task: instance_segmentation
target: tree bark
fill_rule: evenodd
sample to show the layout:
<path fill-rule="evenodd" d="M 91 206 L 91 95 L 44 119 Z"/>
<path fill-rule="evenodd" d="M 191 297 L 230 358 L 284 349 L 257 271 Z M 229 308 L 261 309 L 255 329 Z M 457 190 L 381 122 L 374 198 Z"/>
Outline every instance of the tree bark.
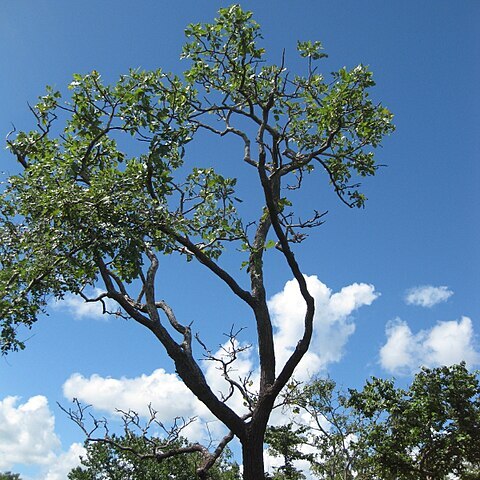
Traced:
<path fill-rule="evenodd" d="M 263 454 L 264 455 L 263 443 L 264 439 L 264 432 L 260 431 L 257 429 L 251 429 L 242 444 L 243 479 L 244 480 L 264 480 L 265 477 L 264 462 Z"/>

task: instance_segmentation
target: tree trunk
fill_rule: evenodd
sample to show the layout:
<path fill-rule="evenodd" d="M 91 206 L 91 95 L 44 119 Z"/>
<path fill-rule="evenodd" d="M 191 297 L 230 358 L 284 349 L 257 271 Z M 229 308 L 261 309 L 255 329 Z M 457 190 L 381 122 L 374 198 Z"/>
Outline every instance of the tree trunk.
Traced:
<path fill-rule="evenodd" d="M 262 432 L 251 431 L 247 438 L 242 443 L 243 476 L 243 480 L 264 480 L 265 476 L 264 470 L 263 445 L 264 436 Z"/>

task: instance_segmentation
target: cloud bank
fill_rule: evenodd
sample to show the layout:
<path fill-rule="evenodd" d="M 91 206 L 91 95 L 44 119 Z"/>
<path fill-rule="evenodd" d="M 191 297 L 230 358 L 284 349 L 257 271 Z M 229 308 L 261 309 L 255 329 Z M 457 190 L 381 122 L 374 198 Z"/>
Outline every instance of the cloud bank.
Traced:
<path fill-rule="evenodd" d="M 39 395 L 30 398 L 22 404 L 18 397 L 8 396 L 0 401 L 0 471 L 10 471 L 15 470 L 15 465 L 40 466 L 41 473 L 39 478 L 46 480 L 65 480 L 69 471 L 80 463 L 79 456 L 84 453 L 84 447 L 77 443 L 72 444 L 67 452 L 61 452 L 61 443 L 55 432 L 55 422 L 54 415 L 49 407 L 47 397 Z"/>
<path fill-rule="evenodd" d="M 116 408 L 123 410 L 131 409 L 144 416 L 149 416 L 148 403 L 166 420 L 181 417 L 197 416 L 203 419 L 212 418 L 205 408 L 191 393 L 176 374 L 167 373 L 164 369 L 160 368 L 148 375 L 144 374 L 134 378 L 109 378 L 94 374 L 88 378 L 78 373 L 71 375 L 63 385 L 63 393 L 67 399 L 77 398 L 82 402 L 90 404 L 99 411 L 114 413 Z M 334 293 L 315 276 L 305 277 L 310 290 L 315 299 L 316 311 L 314 322 L 315 328 L 311 350 L 296 373 L 303 379 L 324 369 L 329 363 L 339 361 L 342 356 L 345 344 L 356 328 L 350 315 L 363 305 L 370 305 L 378 296 L 372 285 L 354 283 Z M 269 303 L 275 330 L 275 341 L 277 362 L 281 368 L 303 333 L 303 318 L 306 307 L 296 281 L 292 280 L 286 283 L 282 291 L 272 297 Z M 250 376 L 254 384 L 258 378 L 258 362 L 253 348 L 240 352 L 230 374 L 235 381 Z M 213 391 L 221 397 L 227 395 L 229 386 L 223 377 L 216 361 L 204 362 L 205 375 Z M 242 411 L 243 399 L 238 395 L 234 395 L 228 402 L 236 411 Z M 233 346 L 227 342 L 213 355 L 223 358 Z M 235 347 L 240 346 L 235 339 Z"/>
<path fill-rule="evenodd" d="M 450 365 L 464 361 L 471 366 L 480 363 L 480 354 L 476 348 L 473 327 L 471 319 L 463 316 L 459 321 L 450 321 L 438 322 L 433 328 L 421 330 L 417 333 L 413 333 L 407 323 L 399 319 L 389 323 L 386 328 L 387 341 L 380 351 L 380 363 L 383 368 L 391 373 L 398 374 L 410 374 L 422 366 L 433 367 L 443 365 Z"/>
<path fill-rule="evenodd" d="M 47 465 L 55 459 L 54 451 L 60 447 L 60 441 L 54 431 L 55 419 L 48 405 L 48 401 L 46 397 L 40 395 L 29 398 L 24 404 L 19 404 L 19 397 L 9 396 L 0 401 L 0 470 L 8 470 L 13 464 L 42 465 Z"/>
<path fill-rule="evenodd" d="M 78 373 L 71 375 L 63 385 L 63 392 L 65 397 L 70 400 L 75 398 L 84 403 L 92 404 L 97 410 L 113 414 L 118 409 L 126 411 L 131 409 L 143 416 L 149 416 L 149 404 L 166 419 L 172 419 L 176 417 L 189 417 L 196 414 L 199 406 L 198 401 L 179 378 L 174 374 L 167 373 L 164 369 L 160 368 L 153 371 L 150 375 L 142 374 L 141 376 L 132 378 L 122 377 L 118 379 L 94 374 L 87 378 Z"/>
<path fill-rule="evenodd" d="M 45 474 L 42 478 L 45 480 L 65 480 L 69 472 L 74 468 L 80 464 L 80 456 L 84 456 L 86 454 L 86 450 L 82 444 L 78 443 L 73 443 L 67 451 L 58 455 L 55 459 L 49 466 Z"/>
<path fill-rule="evenodd" d="M 175 419 L 180 417 L 187 420 L 195 416 L 199 420 L 192 423 L 185 428 L 182 433 L 192 441 L 205 441 L 209 435 L 223 435 L 225 432 L 223 427 L 208 410 L 190 391 L 176 374 L 167 373 L 163 368 L 154 370 L 151 374 L 143 374 L 134 378 L 123 377 L 119 378 L 103 377 L 97 374 L 86 377 L 78 373 L 72 374 L 63 385 L 64 396 L 69 400 L 76 398 L 82 403 L 91 405 L 96 411 L 106 413 L 113 416 L 121 415 L 118 410 L 127 411 L 132 410 L 147 419 L 150 415 L 149 404 L 158 414 L 158 420 L 167 425 Z M 205 376 L 213 392 L 221 398 L 229 393 L 228 385 L 217 366 L 217 362 L 205 362 Z M 256 378 L 251 354 L 252 349 L 240 353 L 230 374 L 232 378 L 236 380 L 247 377 L 252 372 L 252 379 Z M 237 412 L 246 411 L 242 397 L 237 392 L 226 402 Z M 224 357 L 230 346 L 227 342 L 213 355 L 219 358 Z M 208 422 L 208 431 L 205 427 Z"/>
<path fill-rule="evenodd" d="M 83 403 L 92 405 L 95 410 L 115 415 L 116 409 L 133 410 L 146 418 L 149 414 L 149 404 L 157 411 L 159 420 L 166 423 L 177 417 L 189 418 L 195 416 L 199 421 L 192 424 L 183 432 L 193 441 L 203 441 L 207 433 L 204 426 L 207 421 L 210 434 L 217 436 L 223 435 L 224 430 L 202 403 L 197 400 L 175 373 L 171 374 L 160 368 L 151 373 L 132 378 L 108 378 L 96 374 L 86 377 L 78 373 L 72 374 L 63 385 L 64 396 L 69 399 L 76 398 Z M 370 305 L 378 296 L 372 285 L 354 283 L 334 293 L 315 276 L 305 277 L 310 290 L 315 299 L 316 311 L 314 322 L 315 328 L 311 350 L 304 359 L 295 374 L 298 379 L 304 380 L 324 369 L 329 363 L 340 361 L 347 341 L 356 328 L 350 314 L 364 305 Z M 284 289 L 270 299 L 269 303 L 275 330 L 275 340 L 277 363 L 281 368 L 303 333 L 303 318 L 306 307 L 296 281 L 286 282 Z M 231 378 L 240 383 L 247 377 L 252 381 L 252 390 L 257 389 L 259 373 L 255 347 L 239 352 L 230 372 Z M 221 399 L 229 394 L 229 385 L 224 378 L 218 362 L 208 361 L 203 364 L 205 376 L 214 393 Z M 224 343 L 213 356 L 224 359 L 232 349 L 244 347 L 236 341 Z M 246 411 L 241 395 L 236 391 L 227 402 L 238 413 Z"/>

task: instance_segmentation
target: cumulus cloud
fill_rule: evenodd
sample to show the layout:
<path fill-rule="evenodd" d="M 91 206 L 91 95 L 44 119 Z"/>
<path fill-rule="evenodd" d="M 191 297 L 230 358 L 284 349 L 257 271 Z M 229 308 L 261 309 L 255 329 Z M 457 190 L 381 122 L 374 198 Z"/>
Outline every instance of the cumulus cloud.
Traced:
<path fill-rule="evenodd" d="M 17 466 L 21 465 L 28 466 L 38 471 L 37 475 L 27 478 L 47 480 L 64 480 L 71 469 L 80 464 L 80 455 L 84 455 L 85 449 L 80 443 L 73 443 L 66 452 L 61 452 L 61 443 L 55 431 L 55 418 L 49 407 L 47 397 L 40 395 L 29 398 L 25 403 L 20 403 L 20 397 L 6 396 L 0 403 L 0 471 L 14 471 L 18 470 Z"/>
<path fill-rule="evenodd" d="M 195 417 L 199 420 L 188 425 L 181 433 L 193 441 L 203 441 L 209 435 L 223 436 L 225 429 L 190 391 L 176 374 L 171 374 L 160 368 L 148 375 L 144 374 L 137 377 L 129 378 L 123 377 L 119 378 L 103 377 L 97 374 L 86 377 L 78 373 L 72 374 L 63 385 L 64 396 L 71 401 L 74 397 L 83 403 L 91 405 L 95 410 L 112 415 L 118 415 L 117 409 L 124 411 L 133 410 L 145 418 L 150 416 L 149 405 L 158 412 L 158 419 L 166 424 L 178 417 L 189 418 Z M 232 379 L 238 381 L 252 373 L 251 379 L 256 379 L 255 367 L 251 355 L 251 348 L 239 352 L 230 372 Z M 205 376 L 213 392 L 221 398 L 229 393 L 229 385 L 225 380 L 217 362 L 212 361 L 205 364 Z M 241 395 L 236 392 L 227 402 L 235 411 L 240 412 L 245 409 Z M 218 358 L 226 358 L 232 345 L 226 343 L 213 355 Z M 241 346 L 235 341 L 235 347 Z M 205 429 L 208 422 L 208 431 Z"/>
<path fill-rule="evenodd" d="M 160 368 L 154 371 L 149 375 L 144 374 L 133 378 L 122 377 L 118 379 L 94 374 L 87 378 L 78 373 L 72 374 L 63 385 L 64 396 L 69 399 L 77 398 L 79 401 L 90 404 L 97 410 L 113 414 L 119 409 L 126 411 L 133 410 L 143 416 L 149 416 L 149 403 L 163 417 L 159 420 L 170 420 L 176 417 L 184 417 L 188 418 L 195 415 L 201 408 L 198 401 L 179 378 L 175 374 L 171 374 Z"/>
<path fill-rule="evenodd" d="M 122 415 L 116 409 L 127 411 L 131 410 L 146 418 L 150 417 L 149 404 L 157 413 L 157 419 L 166 425 L 173 422 L 175 418 L 182 418 L 186 420 L 195 417 L 195 421 L 186 426 L 181 433 L 192 441 L 208 441 L 209 435 L 223 435 L 225 430 L 221 424 L 209 411 L 206 406 L 195 397 L 176 374 L 171 374 L 160 368 L 154 371 L 149 375 L 145 374 L 131 378 L 123 377 L 119 378 L 103 377 L 97 374 L 86 377 L 78 373 L 72 374 L 63 385 L 63 392 L 65 397 L 70 400 L 74 398 L 85 404 L 91 405 L 95 410 L 106 413 L 114 417 Z M 207 370 L 212 389 L 216 393 L 225 389 L 220 373 L 211 366 Z M 234 400 L 239 408 L 238 399 L 235 395 Z M 156 435 L 162 432 L 151 432 Z"/>
<path fill-rule="evenodd" d="M 80 295 L 67 294 L 63 299 L 56 301 L 52 304 L 52 308 L 62 311 L 67 313 L 76 319 L 100 319 L 104 320 L 108 318 L 103 312 L 103 306 L 101 302 L 86 302 Z M 118 306 L 112 299 L 105 298 L 103 301 L 108 311 L 115 312 L 118 310 Z M 87 292 L 86 293 L 89 298 L 95 298 L 104 292 L 101 289 L 95 288 Z"/>
<path fill-rule="evenodd" d="M 348 339 L 355 332 L 355 325 L 351 316 L 353 312 L 362 306 L 371 304 L 379 295 L 375 290 L 374 286 L 362 283 L 357 283 L 344 287 L 338 292 L 334 293 L 315 276 L 306 276 L 308 288 L 315 300 L 314 334 L 312 340 L 310 351 L 304 357 L 296 373 L 297 378 L 305 379 L 323 369 L 330 363 L 339 361 L 343 355 L 344 347 Z M 303 322 L 306 306 L 296 281 L 292 280 L 286 283 L 284 289 L 270 299 L 269 305 L 276 330 L 275 341 L 278 368 L 282 367 L 303 334 Z"/>
<path fill-rule="evenodd" d="M 54 451 L 60 447 L 60 442 L 54 430 L 55 421 L 52 413 L 49 408 L 47 398 L 39 395 L 30 398 L 24 403 L 20 403 L 19 397 L 9 396 L 0 401 L 0 470 L 12 469 L 14 464 L 37 465 L 47 465 L 53 462 L 56 457 Z"/>
<path fill-rule="evenodd" d="M 406 303 L 409 305 L 415 305 L 430 308 L 439 303 L 445 302 L 453 295 L 453 291 L 449 290 L 446 286 L 435 287 L 426 285 L 428 286 L 421 286 L 415 287 L 407 291 L 405 298 Z"/>
<path fill-rule="evenodd" d="M 96 410 L 114 414 L 116 408 L 123 410 L 131 409 L 143 416 L 147 416 L 149 403 L 165 420 L 181 417 L 197 416 L 209 422 L 212 418 L 204 405 L 199 402 L 176 375 L 168 373 L 163 369 L 157 369 L 149 375 L 145 374 L 134 378 L 123 377 L 119 379 L 102 376 L 95 374 L 87 378 L 79 373 L 72 374 L 63 385 L 63 391 L 66 398 L 76 398 L 84 403 L 91 404 Z M 305 378 L 316 373 L 330 363 L 340 360 L 346 341 L 356 328 L 350 316 L 355 310 L 364 305 L 370 305 L 378 296 L 372 285 L 354 283 L 334 293 L 315 276 L 306 277 L 310 290 L 316 301 L 315 329 L 311 350 L 303 361 L 303 365 L 309 368 L 298 369 Z M 275 340 L 278 365 L 282 366 L 303 334 L 303 318 L 306 307 L 296 281 L 288 281 L 283 290 L 271 298 L 269 302 L 275 329 Z M 258 361 L 254 348 L 240 351 L 230 373 L 231 377 L 236 380 L 244 379 L 249 376 L 255 386 L 258 379 Z M 213 391 L 220 397 L 228 395 L 229 385 L 225 380 L 217 362 L 205 362 L 205 376 Z M 227 402 L 237 411 L 241 411 L 243 407 L 243 398 L 236 392 Z M 226 342 L 214 355 L 219 358 L 225 357 L 233 345 Z M 75 297 L 67 300 L 67 306 L 75 306 L 81 308 L 91 308 L 91 304 L 76 303 L 79 299 Z M 90 310 L 80 310 L 76 315 L 83 316 L 90 315 Z M 234 340 L 235 348 L 244 348 Z"/>
<path fill-rule="evenodd" d="M 105 377 L 95 374 L 87 378 L 79 373 L 72 374 L 62 386 L 65 397 L 71 399 L 76 398 L 84 403 L 91 404 L 96 410 L 114 414 L 116 409 L 127 410 L 131 409 L 143 416 L 149 416 L 148 404 L 158 411 L 161 419 L 167 421 L 177 417 L 187 417 L 195 416 L 204 421 L 213 421 L 212 417 L 204 405 L 195 398 L 176 374 L 167 373 L 164 369 L 157 369 L 149 375 L 145 374 L 134 378 L 115 378 Z M 314 276 L 306 277 L 309 288 L 316 301 L 315 332 L 312 342 L 312 352 L 307 354 L 304 364 L 307 368 L 299 369 L 298 375 L 306 377 L 317 372 L 331 362 L 340 360 L 346 340 L 356 330 L 350 314 L 363 305 L 370 305 L 378 295 L 370 285 L 356 283 L 343 288 L 335 294 Z M 281 367 L 293 349 L 303 333 L 303 316 L 306 308 L 296 281 L 288 281 L 281 293 L 272 297 L 269 303 L 276 332 L 275 339 L 278 361 Z M 249 376 L 254 388 L 258 380 L 258 363 L 254 348 L 246 349 L 235 340 L 223 344 L 213 356 L 226 359 L 233 348 L 240 350 L 229 374 L 232 379 L 240 382 Z M 212 389 L 220 398 L 228 394 L 229 385 L 224 378 L 217 361 L 205 362 L 205 376 Z M 240 412 L 244 409 L 243 398 L 236 392 L 227 402 L 236 411 Z M 200 434 L 201 426 L 194 423 L 190 428 L 195 436 Z M 216 427 L 209 425 L 210 429 Z"/>
<path fill-rule="evenodd" d="M 74 443 L 70 446 L 69 450 L 57 456 L 51 464 L 46 472 L 42 477 L 45 480 L 65 480 L 69 472 L 80 464 L 80 457 L 86 454 L 86 450 L 82 444 L 78 443 Z"/>
<path fill-rule="evenodd" d="M 464 361 L 471 365 L 480 364 L 480 354 L 476 348 L 474 331 L 471 319 L 463 316 L 459 321 L 449 321 L 439 322 L 430 329 L 421 330 L 415 335 L 406 322 L 399 319 L 389 323 L 386 328 L 387 341 L 380 351 L 380 362 L 383 368 L 392 373 L 403 374 L 411 373 L 421 366 L 433 367 L 443 365 L 450 365 Z"/>

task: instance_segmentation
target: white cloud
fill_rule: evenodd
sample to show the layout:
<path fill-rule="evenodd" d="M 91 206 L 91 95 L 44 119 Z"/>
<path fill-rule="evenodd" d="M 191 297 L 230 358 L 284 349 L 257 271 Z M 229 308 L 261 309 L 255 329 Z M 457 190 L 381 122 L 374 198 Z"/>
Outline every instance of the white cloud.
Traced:
<path fill-rule="evenodd" d="M 72 374 L 63 385 L 64 396 L 70 399 L 76 398 L 82 402 L 93 406 L 96 410 L 114 414 L 116 408 L 123 410 L 131 409 L 143 416 L 148 416 L 148 404 L 158 411 L 161 419 L 167 421 L 180 416 L 186 417 L 197 416 L 204 421 L 212 421 L 213 417 L 202 403 L 198 401 L 178 377 L 177 375 L 168 373 L 163 369 L 157 369 L 149 375 L 145 374 L 134 378 L 115 378 L 105 377 L 95 374 L 87 378 L 79 373 Z M 340 360 L 344 346 L 348 338 L 354 331 L 355 327 L 350 317 L 351 313 L 362 305 L 370 305 L 378 295 L 371 285 L 355 283 L 334 294 L 316 276 L 306 277 L 309 288 L 316 301 L 315 332 L 312 342 L 312 351 L 303 362 L 308 368 L 304 368 L 302 374 L 306 377 L 317 372 L 331 362 Z M 275 340 L 279 365 L 282 366 L 303 333 L 303 315 L 305 304 L 300 294 L 296 280 L 286 282 L 284 290 L 270 299 L 269 303 L 276 331 Z M 240 352 L 230 375 L 236 380 L 242 379 L 250 375 L 255 387 L 258 380 L 258 365 L 254 348 Z M 214 362 L 204 363 L 206 379 L 214 392 L 219 396 L 228 394 L 228 385 Z M 243 400 L 237 392 L 228 402 L 235 411 L 243 411 Z M 215 355 L 221 357 L 229 346 L 224 343 Z M 77 305 L 79 298 L 68 299 L 68 305 L 85 306 L 83 302 Z M 200 426 L 193 424 L 189 429 L 198 430 Z M 77 313 L 84 316 L 88 314 Z"/>
<path fill-rule="evenodd" d="M 442 365 L 450 365 L 464 361 L 472 365 L 480 363 L 480 353 L 476 350 L 474 333 L 471 318 L 463 317 L 458 321 L 449 321 L 439 322 L 429 330 L 421 330 L 415 335 L 406 322 L 399 319 L 389 323 L 386 328 L 387 341 L 380 351 L 380 362 L 383 368 L 392 373 L 410 373 L 422 366 L 432 367 Z"/>
<path fill-rule="evenodd" d="M 86 302 L 80 295 L 67 294 L 63 299 L 53 302 L 52 308 L 65 311 L 76 319 L 100 319 L 105 320 L 108 318 L 103 312 L 103 306 L 101 302 Z M 104 298 L 103 301 L 108 311 L 115 312 L 118 310 L 118 306 L 112 299 Z M 85 293 L 91 298 L 95 298 L 104 293 L 101 289 L 95 288 Z"/>
<path fill-rule="evenodd" d="M 305 379 L 323 369 L 330 363 L 339 361 L 343 354 L 344 347 L 348 339 L 355 332 L 355 325 L 351 317 L 352 313 L 362 306 L 371 304 L 379 295 L 371 284 L 355 283 L 343 288 L 338 292 L 334 293 L 315 276 L 305 276 L 309 290 L 315 300 L 314 332 L 310 350 L 304 357 L 296 373 L 297 378 Z M 292 280 L 286 283 L 284 289 L 269 300 L 269 306 L 276 331 L 275 336 L 275 342 L 277 357 L 277 367 L 281 368 L 295 347 L 303 332 L 303 325 L 306 306 L 296 281 Z"/>
<path fill-rule="evenodd" d="M 87 378 L 78 373 L 72 374 L 63 385 L 64 396 L 69 399 L 76 398 L 80 401 L 91 405 L 97 410 L 113 414 L 117 408 L 125 411 L 132 410 L 143 416 L 149 416 L 149 404 L 159 412 L 160 420 L 172 420 L 176 417 L 184 417 L 188 418 L 195 415 L 199 408 L 199 402 L 175 374 L 166 373 L 164 369 L 157 369 L 149 375 L 143 374 L 138 377 L 130 378 L 122 377 L 118 379 L 94 374 Z"/>
<path fill-rule="evenodd" d="M 429 308 L 439 303 L 447 301 L 453 294 L 453 291 L 449 290 L 446 286 L 435 287 L 426 285 L 428 286 L 423 286 L 415 287 L 407 291 L 405 298 L 406 303 L 410 305 L 415 305 Z"/>
<path fill-rule="evenodd" d="M 0 471 L 18 471 L 20 466 L 28 466 L 41 472 L 33 476 L 26 476 L 22 474 L 22 478 L 49 480 L 64 480 L 71 469 L 80 464 L 80 457 L 85 451 L 84 447 L 78 443 L 72 444 L 67 452 L 62 452 L 60 440 L 55 432 L 55 418 L 49 407 L 47 397 L 40 395 L 29 398 L 25 403 L 20 403 L 19 397 L 8 396 L 0 401 Z"/>
<path fill-rule="evenodd" d="M 270 453 L 268 449 L 264 449 L 264 467 L 266 472 L 273 474 L 275 471 L 277 469 L 284 464 L 284 458 L 280 456 L 275 456 Z M 310 472 L 310 463 L 306 460 L 294 460 L 293 463 L 294 467 L 305 475 L 306 480 L 313 480 L 313 477 Z"/>
<path fill-rule="evenodd" d="M 65 480 L 69 472 L 80 464 L 80 457 L 86 454 L 86 450 L 82 444 L 78 443 L 73 443 L 70 447 L 68 451 L 58 455 L 50 465 L 46 473 L 42 478 L 45 480 Z"/>
<path fill-rule="evenodd" d="M 55 419 L 49 408 L 47 398 L 40 395 L 29 398 L 24 404 L 19 404 L 20 398 L 9 396 L 0 401 L 0 470 L 12 469 L 14 464 L 38 465 L 47 465 L 55 459 L 55 450 L 60 447 L 60 442 L 54 431 Z"/>
<path fill-rule="evenodd" d="M 72 374 L 63 385 L 63 392 L 65 397 L 70 400 L 76 397 L 81 403 L 91 405 L 95 410 L 115 416 L 120 416 L 116 409 L 127 411 L 131 410 L 146 418 L 150 417 L 149 404 L 157 413 L 157 419 L 167 426 L 177 418 L 183 418 L 187 421 L 193 417 L 197 419 L 182 430 L 182 435 L 193 441 L 207 441 L 210 434 L 223 434 L 224 429 L 220 422 L 214 418 L 205 405 L 196 398 L 179 378 L 176 374 L 166 373 L 164 369 L 157 369 L 149 375 L 143 374 L 137 377 L 130 378 L 122 377 L 118 379 L 94 374 L 87 378 L 78 373 Z M 161 434 L 161 432 L 152 432 L 152 434 Z M 220 386 L 220 380 L 215 383 Z"/>
<path fill-rule="evenodd" d="M 143 416 L 149 416 L 148 403 L 158 412 L 159 418 L 167 422 L 177 417 L 186 417 L 197 416 L 200 421 L 190 425 L 188 432 L 198 438 L 204 433 L 203 422 L 210 422 L 209 429 L 220 435 L 223 429 L 203 404 L 199 402 L 175 374 L 169 374 L 163 369 L 157 369 L 152 374 L 131 378 L 123 377 L 119 379 L 105 377 L 95 374 L 87 378 L 78 373 L 71 375 L 64 384 L 63 389 L 65 397 L 71 399 L 76 398 L 82 402 L 93 406 L 96 410 L 114 414 L 116 408 L 123 410 L 131 409 Z M 315 332 L 312 341 L 312 351 L 308 353 L 297 373 L 298 379 L 305 379 L 316 373 L 330 363 L 340 360 L 346 340 L 356 330 L 350 315 L 362 305 L 370 305 L 378 295 L 371 285 L 353 283 L 335 294 L 314 276 L 306 277 L 309 288 L 316 301 Z M 269 303 L 276 331 L 275 341 L 279 368 L 283 365 L 303 333 L 303 319 L 305 304 L 298 288 L 297 282 L 293 280 L 286 283 L 284 290 L 270 299 Z M 252 390 L 258 383 L 258 365 L 254 349 L 249 349 L 239 353 L 230 373 L 234 380 L 241 380 L 251 374 Z M 220 397 L 227 394 L 229 386 L 215 362 L 204 363 L 206 379 L 214 392 Z M 241 412 L 245 409 L 241 395 L 236 391 L 227 403 L 237 412 Z M 230 347 L 226 342 L 214 355 L 221 358 Z"/>
<path fill-rule="evenodd" d="M 463 316 L 459 322 L 451 321 L 439 322 L 436 326 L 432 328 L 425 342 L 425 346 L 428 351 L 428 364 L 432 365 L 450 365 L 459 362 L 463 360 L 470 364 L 477 364 L 480 360 L 480 354 L 476 350 L 474 344 L 474 333 L 471 319 Z"/>
<path fill-rule="evenodd" d="M 190 391 L 176 374 L 167 373 L 164 369 L 157 369 L 149 375 L 144 374 L 137 377 L 130 378 L 122 377 L 118 379 L 109 377 L 103 377 L 97 374 L 86 377 L 78 373 L 72 374 L 63 385 L 63 392 L 65 397 L 70 400 L 74 398 L 85 404 L 91 405 L 95 410 L 112 415 L 117 415 L 117 408 L 124 411 L 133 410 L 146 419 L 149 415 L 149 404 L 158 412 L 156 417 L 167 425 L 177 417 L 182 417 L 187 420 L 192 417 L 198 417 L 196 421 L 187 426 L 181 433 L 192 441 L 201 441 L 207 439 L 208 434 L 220 437 L 225 433 L 224 427 Z M 206 362 L 205 376 L 213 392 L 220 397 L 228 393 L 228 385 L 217 367 L 216 362 Z M 231 375 L 235 380 L 246 377 L 254 368 L 249 349 L 239 354 Z M 245 408 L 241 397 L 237 392 L 227 402 L 235 411 L 240 412 Z M 220 358 L 225 351 L 220 349 L 215 355 Z M 229 348 L 226 343 L 222 348 Z M 205 429 L 208 422 L 208 431 Z"/>
<path fill-rule="evenodd" d="M 417 368 L 417 347 L 421 343 L 420 334 L 415 338 L 407 323 L 398 319 L 388 323 L 386 328 L 386 332 L 388 339 L 386 343 L 380 350 L 380 363 L 387 371 L 394 372 L 402 368 Z"/>

